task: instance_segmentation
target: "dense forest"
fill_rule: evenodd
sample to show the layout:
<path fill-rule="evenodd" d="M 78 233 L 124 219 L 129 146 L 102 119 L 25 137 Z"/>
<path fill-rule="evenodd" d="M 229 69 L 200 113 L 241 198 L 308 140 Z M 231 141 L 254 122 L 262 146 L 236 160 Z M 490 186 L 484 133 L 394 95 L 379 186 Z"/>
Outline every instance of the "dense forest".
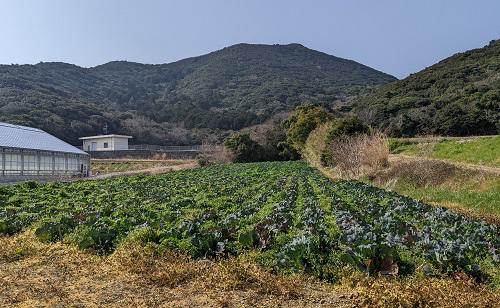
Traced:
<path fill-rule="evenodd" d="M 289 111 L 303 103 L 331 106 L 340 101 L 345 101 L 352 97 L 368 93 L 379 86 L 396 80 L 396 78 L 353 61 L 340 58 L 309 49 L 299 44 L 279 45 L 265 45 L 237 44 L 212 53 L 167 64 L 151 65 L 120 61 L 112 62 L 92 68 L 84 68 L 64 63 L 41 63 L 34 65 L 0 65 L 0 121 L 38 127 L 76 145 L 80 136 L 102 133 L 103 126 L 107 124 L 110 133 L 122 133 L 134 136 L 134 143 L 169 144 L 194 144 L 206 139 L 221 139 L 227 132 L 262 123 L 275 115 Z"/>
<path fill-rule="evenodd" d="M 394 136 L 432 135 L 475 135 L 500 134 L 500 39 L 482 48 L 456 54 L 402 80 L 383 86 L 373 94 L 360 97 L 355 100 L 353 111 L 373 126 L 386 129 L 388 133 Z"/>

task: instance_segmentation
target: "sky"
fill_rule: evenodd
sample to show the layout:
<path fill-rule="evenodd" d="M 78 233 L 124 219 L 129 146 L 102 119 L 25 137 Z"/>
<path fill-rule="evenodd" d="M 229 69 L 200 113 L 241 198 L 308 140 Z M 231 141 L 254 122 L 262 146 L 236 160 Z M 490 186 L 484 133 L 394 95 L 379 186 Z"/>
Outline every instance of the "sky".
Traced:
<path fill-rule="evenodd" d="M 307 47 L 340 57 L 351 59 L 400 78 L 405 77 L 457 52 L 484 46 L 491 40 L 500 38 L 500 1 L 496 0 L 329 0 L 162 0 L 0 0 L 0 64 L 31 64 L 54 61 L 71 63 L 86 67 L 94 66 L 115 60 L 123 60 L 145 63 L 166 63 L 211 52 L 236 43 L 253 43 L 276 44 L 299 43 Z"/>

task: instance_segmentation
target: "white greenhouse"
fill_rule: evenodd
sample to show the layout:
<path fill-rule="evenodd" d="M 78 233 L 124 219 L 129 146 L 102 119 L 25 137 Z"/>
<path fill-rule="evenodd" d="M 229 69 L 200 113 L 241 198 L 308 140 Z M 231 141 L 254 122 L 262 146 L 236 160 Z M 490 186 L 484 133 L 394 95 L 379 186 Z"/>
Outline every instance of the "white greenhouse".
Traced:
<path fill-rule="evenodd" d="M 43 178 L 67 176 L 84 176 L 89 173 L 90 161 L 90 156 L 85 152 L 39 129 L 0 122 L 0 182 L 20 179 L 25 178 Z"/>

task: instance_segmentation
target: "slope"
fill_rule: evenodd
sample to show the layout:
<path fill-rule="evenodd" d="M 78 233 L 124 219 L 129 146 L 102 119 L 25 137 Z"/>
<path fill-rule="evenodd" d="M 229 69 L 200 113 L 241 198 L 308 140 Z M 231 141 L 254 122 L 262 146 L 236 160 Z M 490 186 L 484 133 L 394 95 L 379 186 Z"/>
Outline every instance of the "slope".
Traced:
<path fill-rule="evenodd" d="M 195 143 L 206 137 L 218 138 L 226 132 L 261 123 L 273 115 L 290 110 L 298 104 L 305 102 L 327 105 L 367 91 L 375 87 L 395 80 L 395 78 L 358 63 L 312 50 L 298 44 L 280 45 L 265 45 L 237 44 L 209 54 L 168 64 L 152 65 L 121 61 L 117 61 L 91 68 L 84 68 L 64 63 L 40 63 L 36 65 L 0 65 L 0 120 L 39 127 L 67 141 L 75 143 L 80 135 L 99 133 L 106 122 L 112 131 L 134 135 L 137 143 Z"/>
<path fill-rule="evenodd" d="M 387 129 L 392 136 L 406 136 L 435 134 L 456 136 L 498 134 L 500 130 L 500 40 L 490 42 L 486 47 L 456 54 L 404 79 L 382 87 L 373 94 L 361 97 L 355 101 L 353 111 L 375 127 Z"/>

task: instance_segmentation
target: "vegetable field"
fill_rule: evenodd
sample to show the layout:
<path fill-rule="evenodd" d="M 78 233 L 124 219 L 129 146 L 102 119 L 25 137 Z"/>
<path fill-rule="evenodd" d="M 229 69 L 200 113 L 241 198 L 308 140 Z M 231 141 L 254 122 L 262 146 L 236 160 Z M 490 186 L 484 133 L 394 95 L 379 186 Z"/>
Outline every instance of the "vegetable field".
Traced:
<path fill-rule="evenodd" d="M 251 253 L 260 264 L 282 272 L 305 271 L 323 279 L 336 281 L 346 265 L 361 271 L 372 273 L 410 274 L 418 271 L 428 275 L 462 270 L 481 280 L 498 279 L 500 238 L 499 227 L 467 218 L 449 210 L 429 205 L 355 181 L 332 181 L 300 161 L 215 166 L 160 175 L 143 175 L 103 180 L 40 184 L 29 182 L 17 185 L 0 187 L 0 234 L 14 234 L 31 227 L 40 239 L 46 241 L 65 241 L 102 253 L 112 252 L 126 237 L 135 238 L 160 250 L 177 250 L 197 258 L 233 255 Z"/>

